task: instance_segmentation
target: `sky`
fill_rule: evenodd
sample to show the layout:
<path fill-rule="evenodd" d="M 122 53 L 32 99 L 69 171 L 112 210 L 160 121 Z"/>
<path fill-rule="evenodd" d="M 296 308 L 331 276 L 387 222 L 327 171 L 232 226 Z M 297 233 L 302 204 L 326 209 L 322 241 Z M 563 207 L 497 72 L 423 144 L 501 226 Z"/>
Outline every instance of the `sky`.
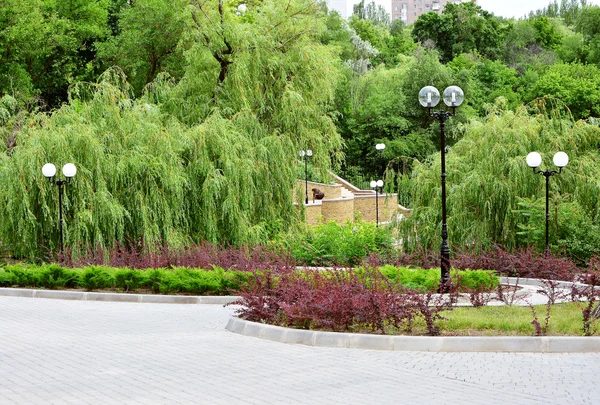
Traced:
<path fill-rule="evenodd" d="M 496 15 L 509 18 L 512 17 L 519 18 L 527 15 L 530 11 L 534 11 L 546 7 L 552 0 L 478 0 L 477 4 L 481 6 L 484 10 L 488 11 Z M 383 5 L 390 14 L 391 12 L 391 0 L 374 0 L 376 4 Z M 359 0 L 347 0 L 348 15 L 352 15 L 352 5 L 359 2 Z M 588 0 L 588 3 L 595 5 L 600 5 L 600 0 Z M 369 2 L 369 0 L 365 0 L 365 4 Z"/>

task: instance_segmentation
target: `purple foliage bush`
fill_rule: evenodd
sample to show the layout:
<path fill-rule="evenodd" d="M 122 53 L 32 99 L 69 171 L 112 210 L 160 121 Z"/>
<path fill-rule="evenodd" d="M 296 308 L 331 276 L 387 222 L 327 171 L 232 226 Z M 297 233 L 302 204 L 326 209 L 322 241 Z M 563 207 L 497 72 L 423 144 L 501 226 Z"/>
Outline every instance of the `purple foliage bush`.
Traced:
<path fill-rule="evenodd" d="M 419 294 L 391 282 L 376 269 L 371 268 L 362 273 L 344 270 L 326 271 L 307 271 L 303 272 L 289 271 L 275 275 L 271 271 L 255 272 L 247 288 L 243 289 L 240 294 L 241 298 L 230 305 L 242 305 L 235 314 L 246 320 L 302 329 L 330 329 L 334 331 L 344 331 L 368 329 L 374 332 L 386 333 L 389 328 L 402 329 L 410 332 L 416 319 L 420 317 L 424 320 L 429 335 L 439 335 L 439 329 L 435 322 L 441 318 L 440 311 L 451 309 L 450 304 L 437 294 Z"/>
<path fill-rule="evenodd" d="M 58 262 L 65 267 L 81 267 L 89 265 L 103 265 L 136 269 L 179 267 L 210 269 L 215 266 L 225 269 L 232 269 L 245 271 L 256 270 L 282 270 L 295 268 L 295 264 L 292 258 L 284 252 L 259 245 L 247 247 L 218 246 L 207 242 L 203 242 L 182 248 L 176 248 L 164 245 L 157 245 L 150 248 L 131 244 L 127 246 L 116 242 L 112 248 L 105 248 L 100 246 L 86 249 L 83 254 L 73 255 L 68 249 L 64 255 L 58 255 Z"/>

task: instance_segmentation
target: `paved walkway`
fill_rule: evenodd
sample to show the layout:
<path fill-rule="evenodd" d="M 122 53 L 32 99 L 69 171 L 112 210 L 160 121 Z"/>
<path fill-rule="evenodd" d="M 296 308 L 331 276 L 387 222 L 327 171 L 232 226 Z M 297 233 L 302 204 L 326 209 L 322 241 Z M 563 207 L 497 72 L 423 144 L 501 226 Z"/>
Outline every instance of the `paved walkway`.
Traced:
<path fill-rule="evenodd" d="M 271 342 L 229 333 L 224 328 L 233 309 L 214 305 L 180 305 L 78 301 L 8 297 L 0 297 L 0 404 L 350 404 L 599 404 L 600 386 L 596 381 L 600 371 L 600 354 L 548 354 L 399 352 L 320 348 Z"/>

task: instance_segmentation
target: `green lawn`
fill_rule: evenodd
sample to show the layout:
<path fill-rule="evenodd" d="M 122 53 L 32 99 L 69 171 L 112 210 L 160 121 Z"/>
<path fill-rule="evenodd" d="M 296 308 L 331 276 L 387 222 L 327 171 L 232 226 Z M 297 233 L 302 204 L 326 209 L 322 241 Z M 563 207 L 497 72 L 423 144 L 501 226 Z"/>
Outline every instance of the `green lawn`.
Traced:
<path fill-rule="evenodd" d="M 442 314 L 448 319 L 437 322 L 443 335 L 481 335 L 485 336 L 504 335 L 534 335 L 535 329 L 531 323 L 533 319 L 533 314 L 530 307 L 502 306 L 491 307 L 459 307 L 452 311 L 447 311 Z M 582 315 L 581 310 L 576 304 L 570 303 L 553 305 L 547 335 L 567 335 L 578 336 L 583 335 L 582 328 Z M 539 322 L 543 326 L 546 313 L 546 305 L 535 306 Z M 597 331 L 594 335 L 598 335 Z"/>

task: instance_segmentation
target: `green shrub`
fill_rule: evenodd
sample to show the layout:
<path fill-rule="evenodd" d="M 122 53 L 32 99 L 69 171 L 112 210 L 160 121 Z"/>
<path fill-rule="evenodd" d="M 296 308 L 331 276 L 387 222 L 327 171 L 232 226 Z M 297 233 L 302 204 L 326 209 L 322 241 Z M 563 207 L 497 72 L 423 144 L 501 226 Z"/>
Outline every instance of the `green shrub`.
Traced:
<path fill-rule="evenodd" d="M 18 284 L 16 275 L 15 274 L 2 268 L 0 268 L 0 287 L 10 287 Z"/>
<path fill-rule="evenodd" d="M 38 277 L 39 282 L 39 286 L 50 289 L 63 288 L 73 288 L 79 285 L 79 276 L 78 272 L 70 269 L 66 269 L 57 264 L 43 265 Z"/>
<path fill-rule="evenodd" d="M 441 275 L 439 268 L 425 269 L 419 269 L 403 267 L 399 268 L 391 265 L 387 265 L 379 268 L 380 272 L 389 279 L 402 285 L 408 288 L 423 292 L 428 291 L 436 291 L 439 286 Z M 457 285 L 459 291 L 472 290 L 490 290 L 496 288 L 499 282 L 497 275 L 493 271 L 485 270 L 461 270 L 451 269 L 451 277 Z"/>
<path fill-rule="evenodd" d="M 14 285 L 22 287 L 36 287 L 40 285 L 38 276 L 40 269 L 38 266 L 27 266 L 20 264 L 14 265 L 7 265 L 5 268 L 5 272 L 13 274 L 12 278 Z"/>
<path fill-rule="evenodd" d="M 80 279 L 80 286 L 84 288 L 89 291 L 103 289 L 111 288 L 115 286 L 115 278 L 110 274 L 106 268 L 99 266 L 91 266 L 83 270 Z"/>
<path fill-rule="evenodd" d="M 366 222 L 358 220 L 354 222 L 347 221 L 343 226 L 333 221 L 315 226 L 307 226 L 304 231 L 289 235 L 283 243 L 290 251 L 293 258 L 299 262 L 310 266 L 335 265 L 355 266 L 371 253 L 388 253 L 392 247 L 392 238 L 390 229 L 383 226 L 377 228 L 375 223 Z"/>
<path fill-rule="evenodd" d="M 499 282 L 498 276 L 493 271 L 483 270 L 453 270 L 451 273 L 453 277 L 458 277 L 459 290 L 463 289 L 474 290 L 490 290 L 494 289 L 498 286 Z"/>
<path fill-rule="evenodd" d="M 228 295 L 233 291 L 239 290 L 249 279 L 250 273 L 235 271 L 228 271 L 215 266 L 213 270 L 178 268 L 171 270 L 163 270 L 158 289 L 160 293 L 167 294 L 179 293 L 196 294 Z"/>
<path fill-rule="evenodd" d="M 120 289 L 127 292 L 137 290 L 143 287 L 152 287 L 149 285 L 149 280 L 145 271 L 141 270 L 121 269 L 123 270 L 117 270 L 114 276 L 115 280 L 115 286 Z"/>

